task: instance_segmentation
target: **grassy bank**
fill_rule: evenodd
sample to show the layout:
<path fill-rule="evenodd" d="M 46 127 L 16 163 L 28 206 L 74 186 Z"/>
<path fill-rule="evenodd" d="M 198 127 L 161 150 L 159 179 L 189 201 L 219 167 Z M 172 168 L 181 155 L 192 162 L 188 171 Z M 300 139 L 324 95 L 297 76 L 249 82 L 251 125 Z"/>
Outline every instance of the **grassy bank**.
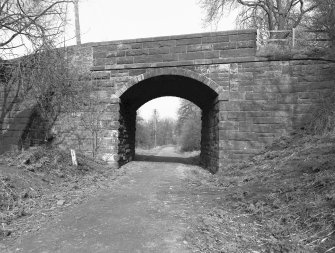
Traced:
<path fill-rule="evenodd" d="M 221 199 L 216 208 L 210 210 L 194 220 L 193 230 L 189 233 L 188 238 L 192 243 L 193 252 L 318 252 L 322 253 L 335 252 L 335 135 L 315 136 L 301 133 L 276 140 L 273 144 L 249 160 L 242 163 L 224 167 L 218 175 L 207 179 L 206 183 L 223 192 Z"/>
<path fill-rule="evenodd" d="M 0 156 L 0 242 L 7 237 L 17 237 L 26 232 L 38 230 L 42 223 L 49 220 L 54 216 L 59 214 L 64 207 L 81 203 L 88 196 L 97 190 L 108 186 L 122 171 L 112 169 L 100 161 L 88 157 L 81 154 L 77 154 L 78 165 L 73 167 L 70 152 L 52 148 L 38 147 L 26 151 L 18 152 L 10 152 Z"/>

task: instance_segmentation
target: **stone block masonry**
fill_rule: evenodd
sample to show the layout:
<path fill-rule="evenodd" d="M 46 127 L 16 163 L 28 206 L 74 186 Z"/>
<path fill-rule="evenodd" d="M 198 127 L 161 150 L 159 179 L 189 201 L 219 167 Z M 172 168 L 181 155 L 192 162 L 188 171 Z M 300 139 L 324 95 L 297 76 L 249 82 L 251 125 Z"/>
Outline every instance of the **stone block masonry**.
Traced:
<path fill-rule="evenodd" d="M 254 57 L 256 45 L 256 32 L 253 30 L 236 31 L 173 36 L 131 40 L 100 43 L 93 47 L 94 66 L 92 70 L 97 71 L 106 70 L 125 69 L 129 68 L 133 69 L 153 67 L 172 67 L 199 64 L 212 64 L 229 61 L 233 58 L 237 58 Z"/>
<path fill-rule="evenodd" d="M 311 116 L 311 109 L 319 104 L 325 97 L 335 90 L 335 64 L 323 61 L 309 60 L 274 61 L 256 57 L 256 30 L 242 30 L 236 31 L 183 35 L 86 44 L 79 47 L 69 47 L 67 56 L 71 67 L 78 76 L 77 86 L 85 90 L 87 99 L 95 100 L 96 108 L 92 109 L 99 127 L 96 134 L 85 127 L 81 119 L 92 115 L 92 111 L 84 108 L 74 113 L 63 113 L 54 128 L 60 146 L 74 148 L 90 154 L 95 146 L 98 156 L 118 167 L 134 158 L 136 109 L 152 99 L 163 96 L 176 96 L 187 99 L 198 105 L 202 110 L 201 159 L 203 166 L 214 172 L 224 167 L 226 163 L 247 158 L 272 142 L 274 138 L 284 135 L 301 126 Z M 2 131 L 10 133 L 10 127 Z"/>

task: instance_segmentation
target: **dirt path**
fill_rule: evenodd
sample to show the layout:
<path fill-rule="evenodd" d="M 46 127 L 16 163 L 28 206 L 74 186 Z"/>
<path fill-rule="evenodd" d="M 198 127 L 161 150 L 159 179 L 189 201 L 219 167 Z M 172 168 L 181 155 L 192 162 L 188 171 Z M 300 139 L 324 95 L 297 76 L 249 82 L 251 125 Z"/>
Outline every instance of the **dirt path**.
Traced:
<path fill-rule="evenodd" d="M 117 181 L 112 189 L 107 192 L 101 192 L 84 203 L 68 209 L 56 220 L 47 224 L 36 233 L 20 238 L 8 252 L 41 252 L 45 253 L 52 252 L 177 252 L 189 252 L 184 235 L 188 228 L 187 219 L 202 209 L 208 200 L 207 196 L 196 193 L 190 194 L 190 189 L 186 186 L 189 181 L 189 176 L 192 170 L 200 170 L 196 166 L 163 162 L 143 162 L 139 161 L 126 164 L 126 174 Z M 161 157 L 175 155 L 173 147 L 167 147 L 160 150 L 158 154 Z"/>

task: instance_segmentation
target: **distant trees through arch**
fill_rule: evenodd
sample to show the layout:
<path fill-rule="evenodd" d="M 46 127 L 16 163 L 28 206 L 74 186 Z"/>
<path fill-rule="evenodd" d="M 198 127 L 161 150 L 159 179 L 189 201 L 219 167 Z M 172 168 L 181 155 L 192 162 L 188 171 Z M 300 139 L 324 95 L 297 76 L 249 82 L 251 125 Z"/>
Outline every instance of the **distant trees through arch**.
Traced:
<path fill-rule="evenodd" d="M 193 103 L 185 99 L 180 99 L 180 105 L 177 111 L 177 118 L 161 117 L 157 109 L 153 108 L 150 118 L 144 118 L 137 112 L 136 125 L 136 147 L 148 149 L 165 145 L 176 145 L 180 151 L 189 151 L 200 150 L 201 140 L 201 109 Z"/>

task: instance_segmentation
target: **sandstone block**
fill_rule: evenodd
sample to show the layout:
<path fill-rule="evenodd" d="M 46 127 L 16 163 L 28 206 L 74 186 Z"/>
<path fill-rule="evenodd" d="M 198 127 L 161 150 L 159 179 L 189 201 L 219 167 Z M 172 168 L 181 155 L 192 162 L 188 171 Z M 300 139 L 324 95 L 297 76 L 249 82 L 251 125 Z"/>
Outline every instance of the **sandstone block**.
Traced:
<path fill-rule="evenodd" d="M 220 57 L 220 51 L 216 50 L 217 51 L 212 51 L 204 52 L 204 58 L 207 59 L 216 59 Z"/>
<path fill-rule="evenodd" d="M 220 125 L 218 126 L 220 130 L 238 130 L 238 126 L 239 126 L 238 122 L 232 121 L 222 121 L 218 124 Z"/>
<path fill-rule="evenodd" d="M 187 46 L 178 46 L 176 47 L 171 47 L 170 49 L 170 53 L 186 53 L 187 51 Z"/>
<path fill-rule="evenodd" d="M 240 111 L 240 103 L 236 101 L 230 101 L 228 102 L 221 102 L 220 105 L 220 111 Z"/>
<path fill-rule="evenodd" d="M 131 45 L 130 43 L 131 49 L 142 49 L 143 47 L 143 43 L 132 43 Z"/>
<path fill-rule="evenodd" d="M 237 45 L 237 48 L 256 48 L 256 44 L 255 40 L 251 40 L 247 41 L 238 41 L 236 45 Z"/>
<path fill-rule="evenodd" d="M 169 54 L 170 52 L 170 48 L 168 47 L 162 47 L 158 48 L 151 48 L 149 49 L 149 53 L 150 55 L 163 54 Z"/>
<path fill-rule="evenodd" d="M 204 53 L 202 52 L 191 52 L 193 53 L 189 53 L 179 54 L 179 60 L 181 61 L 188 60 L 203 59 L 204 59 Z"/>
<path fill-rule="evenodd" d="M 256 33 L 254 32 L 250 33 L 234 35 L 229 35 L 229 41 L 255 41 L 256 39 Z"/>
<path fill-rule="evenodd" d="M 179 59 L 179 58 L 178 54 L 166 54 L 162 56 L 162 58 L 163 62 L 167 62 L 178 61 Z"/>
<path fill-rule="evenodd" d="M 228 113 L 227 118 L 228 120 L 241 121 L 245 121 L 247 117 L 247 116 L 246 112 L 228 112 L 227 115 Z"/>
<path fill-rule="evenodd" d="M 201 44 L 201 37 L 198 37 L 194 38 L 180 39 L 176 40 L 176 44 L 177 46 L 184 45 L 188 45 Z"/>
<path fill-rule="evenodd" d="M 222 42 L 224 43 L 220 43 L 214 44 L 213 49 L 216 50 L 222 50 L 235 49 L 237 48 L 237 44 L 234 42 Z"/>
<path fill-rule="evenodd" d="M 136 56 L 147 55 L 149 54 L 149 50 L 147 49 L 134 49 L 125 51 L 126 52 L 126 56 Z"/>
<path fill-rule="evenodd" d="M 187 52 L 191 52 L 204 51 L 211 51 L 213 49 L 213 45 L 211 44 L 200 44 L 196 45 L 188 45 L 187 48 Z"/>
<path fill-rule="evenodd" d="M 213 36 L 203 37 L 202 39 L 202 43 L 216 43 L 225 42 L 229 42 L 229 37 L 228 35 L 225 35 L 221 36 Z"/>
<path fill-rule="evenodd" d="M 250 92 L 252 93 L 247 92 L 245 95 L 245 99 L 248 100 L 276 100 L 277 96 L 276 94 L 270 93 L 256 93 Z"/>
<path fill-rule="evenodd" d="M 118 59 L 117 57 L 116 63 L 119 64 L 130 64 L 134 63 L 134 57 L 119 57 Z"/>
<path fill-rule="evenodd" d="M 134 59 L 134 63 L 147 63 L 162 62 L 163 58 L 162 55 L 150 55 L 146 56 L 135 56 Z"/>
<path fill-rule="evenodd" d="M 168 47 L 175 47 L 176 45 L 176 40 L 162 40 L 160 41 L 153 41 L 143 42 L 143 48 L 151 48 Z"/>

